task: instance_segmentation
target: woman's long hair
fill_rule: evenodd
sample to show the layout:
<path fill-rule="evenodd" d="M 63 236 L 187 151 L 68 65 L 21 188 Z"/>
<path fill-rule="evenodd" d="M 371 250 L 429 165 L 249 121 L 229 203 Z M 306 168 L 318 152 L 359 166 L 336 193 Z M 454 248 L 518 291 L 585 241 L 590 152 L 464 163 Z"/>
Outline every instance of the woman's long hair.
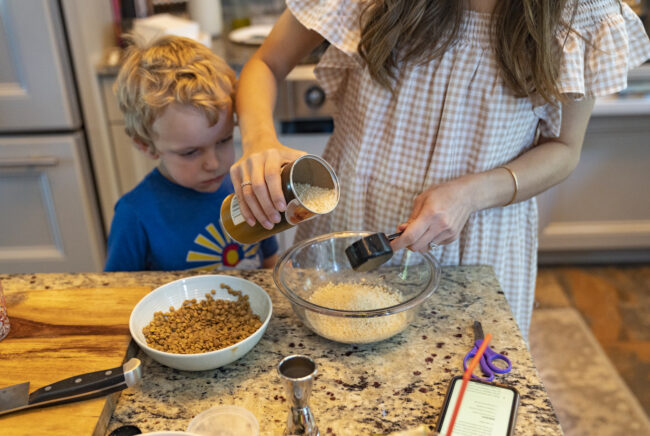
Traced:
<path fill-rule="evenodd" d="M 420 63 L 429 61 L 441 55 L 453 43 L 461 29 L 461 24 L 466 2 L 457 0 L 375 0 L 368 5 L 362 15 L 362 30 L 358 51 L 366 63 L 374 80 L 392 92 L 397 78 L 398 65 L 411 62 Z M 491 40 L 504 82 L 518 96 L 531 96 L 536 94 L 550 102 L 562 100 L 557 84 L 560 63 L 555 34 L 563 27 L 570 29 L 570 23 L 563 22 L 563 12 L 568 0 L 499 0 L 492 14 L 491 25 Z M 574 8 L 571 17 L 576 13 Z"/>

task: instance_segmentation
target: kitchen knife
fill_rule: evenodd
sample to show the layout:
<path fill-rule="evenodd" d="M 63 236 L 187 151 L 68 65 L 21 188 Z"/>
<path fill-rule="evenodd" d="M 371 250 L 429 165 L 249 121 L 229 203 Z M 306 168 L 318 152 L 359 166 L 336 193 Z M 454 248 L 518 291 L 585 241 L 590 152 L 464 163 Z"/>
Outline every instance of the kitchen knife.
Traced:
<path fill-rule="evenodd" d="M 29 394 L 29 382 L 14 385 L 0 390 L 0 415 L 31 408 L 42 407 L 79 401 L 98 397 L 122 390 L 139 382 L 141 378 L 141 363 L 139 359 L 133 357 L 122 366 L 75 376 L 57 382 L 39 389 Z"/>

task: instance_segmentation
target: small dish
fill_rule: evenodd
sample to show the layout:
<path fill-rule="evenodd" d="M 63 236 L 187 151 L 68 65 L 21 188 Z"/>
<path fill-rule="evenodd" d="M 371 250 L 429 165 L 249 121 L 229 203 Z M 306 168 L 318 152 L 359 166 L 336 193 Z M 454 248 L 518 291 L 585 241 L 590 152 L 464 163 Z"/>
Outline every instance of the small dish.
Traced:
<path fill-rule="evenodd" d="M 153 290 L 138 302 L 131 314 L 129 324 L 130 333 L 140 348 L 153 359 L 162 364 L 179 370 L 196 371 L 215 369 L 228 364 L 242 357 L 256 345 L 263 335 L 271 318 L 272 310 L 272 302 L 267 293 L 258 285 L 242 278 L 224 275 L 201 275 L 181 279 L 168 283 Z M 179 309 L 184 301 L 194 299 L 198 301 L 205 300 L 205 294 L 215 290 L 213 298 L 233 301 L 238 299 L 220 287 L 224 284 L 248 297 L 252 312 L 258 315 L 262 324 L 254 333 L 237 343 L 221 349 L 204 353 L 188 354 L 171 353 L 158 350 L 148 346 L 143 330 L 152 320 L 156 312 L 168 312 L 170 306 Z"/>

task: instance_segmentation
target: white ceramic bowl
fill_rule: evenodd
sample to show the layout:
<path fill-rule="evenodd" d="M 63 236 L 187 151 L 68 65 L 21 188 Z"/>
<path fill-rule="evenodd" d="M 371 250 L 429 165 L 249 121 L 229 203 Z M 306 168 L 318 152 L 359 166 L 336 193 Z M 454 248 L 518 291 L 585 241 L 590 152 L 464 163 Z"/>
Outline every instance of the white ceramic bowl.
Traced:
<path fill-rule="evenodd" d="M 129 325 L 131 335 L 142 350 L 153 359 L 162 364 L 177 369 L 191 371 L 197 371 L 214 369 L 228 364 L 242 357 L 256 345 L 266 330 L 272 314 L 272 302 L 267 293 L 259 286 L 247 280 L 241 278 L 223 275 L 201 275 L 181 279 L 168 283 L 155 289 L 145 296 L 134 308 L 131 314 Z M 228 294 L 226 289 L 219 287 L 223 283 L 249 297 L 249 303 L 253 312 L 259 316 L 262 323 L 261 327 L 244 340 L 223 349 L 199 354 L 181 354 L 159 351 L 147 345 L 143 330 L 152 320 L 156 312 L 168 312 L 171 305 L 176 309 L 180 308 L 184 301 L 195 298 L 199 301 L 205 299 L 205 294 L 213 290 L 217 291 L 212 298 L 235 301 L 238 297 Z"/>

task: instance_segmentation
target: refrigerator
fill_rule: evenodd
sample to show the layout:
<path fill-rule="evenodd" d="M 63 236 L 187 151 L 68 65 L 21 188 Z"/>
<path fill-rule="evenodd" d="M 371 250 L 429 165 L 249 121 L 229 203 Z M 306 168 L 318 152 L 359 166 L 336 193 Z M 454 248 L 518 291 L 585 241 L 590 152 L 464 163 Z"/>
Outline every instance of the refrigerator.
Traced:
<path fill-rule="evenodd" d="M 60 4 L 57 0 L 0 0 L 0 273 L 59 272 L 101 271 L 104 262 L 105 236 L 101 221 L 83 122 Z"/>

